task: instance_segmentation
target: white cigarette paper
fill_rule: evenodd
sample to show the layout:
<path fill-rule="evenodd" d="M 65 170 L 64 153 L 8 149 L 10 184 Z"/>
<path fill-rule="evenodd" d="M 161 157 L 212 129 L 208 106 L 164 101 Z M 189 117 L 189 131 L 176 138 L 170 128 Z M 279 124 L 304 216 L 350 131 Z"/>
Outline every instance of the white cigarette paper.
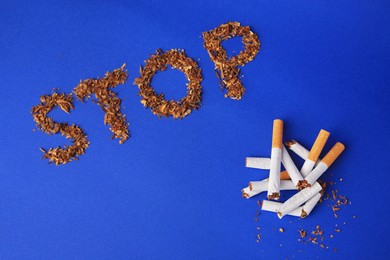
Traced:
<path fill-rule="evenodd" d="M 315 196 L 310 199 L 302 206 L 300 206 L 287 214 L 287 215 L 299 217 L 304 218 L 308 216 L 312 211 L 322 196 L 319 192 Z M 283 203 L 274 201 L 270 201 L 264 200 L 262 203 L 262 210 L 277 213 Z"/>
<path fill-rule="evenodd" d="M 273 123 L 272 144 L 270 170 L 268 186 L 268 199 L 278 200 L 280 196 L 280 172 L 281 166 L 282 152 L 281 147 L 282 149 L 283 126 L 283 121 L 279 119 L 275 119 Z"/>
<path fill-rule="evenodd" d="M 321 162 L 305 177 L 305 181 L 309 184 L 312 185 L 313 183 L 317 181 L 317 180 L 328 168 L 328 167 L 325 163 Z"/>
<path fill-rule="evenodd" d="M 320 192 L 322 189 L 321 185 L 317 182 L 314 185 L 308 188 L 304 189 L 297 193 L 292 197 L 282 204 L 282 205 L 278 211 L 278 215 L 281 219 L 283 216 L 297 208 Z"/>
<path fill-rule="evenodd" d="M 268 181 L 266 180 L 262 181 L 251 181 L 249 186 L 251 189 L 252 190 L 266 191 L 268 188 Z M 280 190 L 297 190 L 297 188 L 291 180 L 280 180 L 280 187 L 279 185 Z"/>
<path fill-rule="evenodd" d="M 286 142 L 286 146 L 301 158 L 305 160 L 309 159 L 308 158 L 309 152 L 309 150 L 296 141 L 294 140 Z M 315 166 L 322 160 L 318 159 L 315 164 Z"/>
<path fill-rule="evenodd" d="M 299 181 L 303 180 L 304 179 L 295 165 L 287 150 L 283 144 L 283 151 L 282 158 L 282 162 L 288 173 L 294 185 L 298 185 Z"/>
<path fill-rule="evenodd" d="M 268 179 L 264 179 L 266 180 L 258 181 L 252 181 L 249 186 L 243 189 L 242 190 L 242 196 L 248 199 L 265 191 L 267 191 L 268 187 Z M 281 180 L 280 183 L 280 190 L 295 190 L 297 189 L 295 185 L 289 180 Z"/>
<path fill-rule="evenodd" d="M 282 152 L 280 148 L 272 148 L 271 155 L 271 161 L 269 178 L 268 185 L 268 197 L 274 199 L 279 199 L 280 185 L 280 174 L 281 164 Z"/>
<path fill-rule="evenodd" d="M 242 197 L 244 197 L 248 199 L 262 192 L 261 190 L 251 190 L 250 187 L 244 187 L 246 188 L 242 189 Z"/>
<path fill-rule="evenodd" d="M 300 172 L 302 176 L 303 177 L 304 177 L 308 176 L 310 172 L 311 172 L 315 165 L 315 162 L 309 159 L 306 159 L 300 171 Z"/>
<path fill-rule="evenodd" d="M 295 140 L 291 140 L 293 141 L 286 142 L 286 146 L 295 153 L 301 158 L 305 160 L 306 160 L 309 154 L 309 150 L 304 147 L 296 141 Z"/>
<path fill-rule="evenodd" d="M 277 213 L 279 209 L 283 203 L 278 202 L 274 201 L 264 200 L 262 202 L 262 210 Z M 293 216 L 300 217 L 302 213 L 303 206 L 302 206 L 286 214 Z"/>
<path fill-rule="evenodd" d="M 247 157 L 245 163 L 246 167 L 251 168 L 267 170 L 270 169 L 270 163 L 271 159 L 270 158 L 258 157 Z"/>
<path fill-rule="evenodd" d="M 307 201 L 302 207 L 302 212 L 301 216 L 302 218 L 306 217 L 310 214 L 321 198 L 322 197 L 321 193 L 317 193 L 317 194 Z"/>

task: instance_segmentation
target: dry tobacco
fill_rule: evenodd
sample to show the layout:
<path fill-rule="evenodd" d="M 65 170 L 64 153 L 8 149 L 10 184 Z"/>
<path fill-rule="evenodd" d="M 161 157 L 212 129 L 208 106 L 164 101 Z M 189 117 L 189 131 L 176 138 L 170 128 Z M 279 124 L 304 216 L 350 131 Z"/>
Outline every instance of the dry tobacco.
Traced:
<path fill-rule="evenodd" d="M 90 145 L 86 135 L 82 129 L 74 124 L 70 125 L 66 123 L 59 123 L 55 122 L 50 118 L 46 116 L 54 107 L 58 106 L 62 110 L 68 114 L 73 107 L 74 109 L 72 93 L 67 95 L 64 93 L 60 94 L 55 92 L 51 95 L 44 95 L 40 97 L 40 104 L 33 107 L 31 111 L 33 118 L 36 123 L 36 126 L 44 132 L 50 135 L 60 133 L 67 138 L 72 138 L 72 145 L 63 147 L 51 148 L 47 151 L 42 148 L 39 149 L 44 153 L 43 159 L 47 159 L 56 165 L 65 164 L 73 160 L 78 160 L 77 156 L 81 155 L 85 153 L 85 149 Z"/>
<path fill-rule="evenodd" d="M 239 22 L 230 22 L 223 24 L 216 28 L 207 32 L 203 32 L 204 46 L 208 52 L 211 59 L 215 64 L 215 69 L 217 77 L 220 79 L 222 88 L 227 88 L 227 93 L 224 97 L 229 97 L 237 100 L 241 99 L 246 90 L 239 79 L 240 69 L 236 66 L 243 66 L 254 59 L 260 49 L 261 44 L 257 35 L 251 30 L 249 26 L 241 26 Z M 239 54 L 228 59 L 226 51 L 222 46 L 221 42 L 237 36 L 242 36 L 242 41 L 244 45 L 244 50 L 241 50 Z"/>
<path fill-rule="evenodd" d="M 111 72 L 106 72 L 105 77 L 94 79 L 88 79 L 80 82 L 73 91 L 77 98 L 82 102 L 86 99 L 90 98 L 90 94 L 94 94 L 97 100 L 97 103 L 105 113 L 104 120 L 104 125 L 108 124 L 113 135 L 112 138 L 120 138 L 119 144 L 123 144 L 129 137 L 128 123 L 126 121 L 125 115 L 120 112 L 121 99 L 116 96 L 116 93 L 110 90 L 120 84 L 122 84 L 127 80 L 128 74 L 125 68 L 125 63 L 122 67 Z"/>
<path fill-rule="evenodd" d="M 198 109 L 201 104 L 201 94 L 202 88 L 200 84 L 202 80 L 201 70 L 193 59 L 186 56 L 184 50 L 175 50 L 175 49 L 164 52 L 159 48 L 155 54 L 154 54 L 147 60 L 144 68 L 140 67 L 140 77 L 135 79 L 135 84 L 140 88 L 139 95 L 142 97 L 141 102 L 145 107 L 149 107 L 155 115 L 167 117 L 172 116 L 175 118 L 183 118 L 191 113 L 192 109 Z M 178 101 L 173 100 L 169 101 L 165 99 L 163 93 L 157 94 L 150 84 L 154 74 L 158 71 L 165 71 L 168 65 L 180 70 L 185 74 L 189 82 L 187 85 L 187 96 Z"/>

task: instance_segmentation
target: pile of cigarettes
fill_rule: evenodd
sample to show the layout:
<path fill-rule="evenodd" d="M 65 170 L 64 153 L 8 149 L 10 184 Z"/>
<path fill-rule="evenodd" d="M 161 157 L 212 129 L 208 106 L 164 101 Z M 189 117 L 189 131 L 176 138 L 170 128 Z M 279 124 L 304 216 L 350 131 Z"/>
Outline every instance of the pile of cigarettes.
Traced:
<path fill-rule="evenodd" d="M 340 155 L 346 147 L 338 141 L 325 156 L 320 161 L 319 157 L 325 145 L 330 133 L 324 130 L 320 131 L 310 151 L 295 141 L 287 141 L 284 146 L 282 142 L 283 136 L 283 121 L 279 119 L 275 119 L 273 125 L 271 158 L 246 157 L 246 167 L 252 168 L 269 170 L 269 178 L 261 181 L 251 181 L 248 186 L 242 190 L 242 196 L 246 198 L 250 198 L 266 190 L 268 200 L 264 200 L 261 204 L 262 210 L 277 213 L 278 217 L 281 218 L 286 215 L 296 216 L 303 218 L 308 216 L 320 200 L 324 193 L 323 188 L 317 181 L 322 175 Z M 299 171 L 285 146 L 295 153 L 305 161 L 301 169 Z M 283 203 L 279 202 L 281 190 L 298 190 L 297 193 Z M 281 172 L 282 163 L 286 170 Z"/>

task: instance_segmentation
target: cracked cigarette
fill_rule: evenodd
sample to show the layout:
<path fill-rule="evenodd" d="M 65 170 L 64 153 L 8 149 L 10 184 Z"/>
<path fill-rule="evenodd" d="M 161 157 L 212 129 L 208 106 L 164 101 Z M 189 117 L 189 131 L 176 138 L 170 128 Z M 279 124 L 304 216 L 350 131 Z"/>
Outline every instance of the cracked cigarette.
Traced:
<path fill-rule="evenodd" d="M 330 134 L 329 132 L 322 129 L 321 129 L 309 153 L 308 154 L 307 158 L 304 163 L 302 167 L 300 172 L 303 177 L 306 177 L 313 169 L 323 149 Z"/>
<path fill-rule="evenodd" d="M 267 211 L 277 213 L 279 209 L 283 203 L 274 201 L 264 200 L 262 202 L 261 208 L 263 211 Z M 286 214 L 293 216 L 300 217 L 302 213 L 303 206 L 301 206 L 292 211 Z"/>
<path fill-rule="evenodd" d="M 271 156 L 270 167 L 270 171 L 268 185 L 268 191 L 267 195 L 269 199 L 279 200 L 280 194 L 280 173 L 282 154 L 282 149 L 283 127 L 283 121 L 279 119 L 275 119 L 273 123 L 272 145 Z"/>
<path fill-rule="evenodd" d="M 260 157 L 247 157 L 245 161 L 245 166 L 249 168 L 261 169 L 266 170 L 270 169 L 270 163 L 271 159 L 270 158 Z"/>
<path fill-rule="evenodd" d="M 288 173 L 290 177 L 294 184 L 295 185 L 297 186 L 301 180 L 302 181 L 304 179 L 303 177 L 295 165 L 287 150 L 283 144 L 282 161 L 282 162 Z"/>
<path fill-rule="evenodd" d="M 313 186 L 307 188 L 300 191 L 293 196 L 285 202 L 282 204 L 277 213 L 278 213 L 278 217 L 281 218 L 288 213 L 291 212 L 313 197 L 322 190 L 322 189 L 321 185 L 317 182 L 315 182 Z"/>
<path fill-rule="evenodd" d="M 333 163 L 340 155 L 345 149 L 345 147 L 342 143 L 338 142 L 337 142 L 325 156 L 319 164 L 309 173 L 305 179 L 301 182 L 302 186 L 306 186 L 306 187 L 314 184 L 318 179 Z"/>

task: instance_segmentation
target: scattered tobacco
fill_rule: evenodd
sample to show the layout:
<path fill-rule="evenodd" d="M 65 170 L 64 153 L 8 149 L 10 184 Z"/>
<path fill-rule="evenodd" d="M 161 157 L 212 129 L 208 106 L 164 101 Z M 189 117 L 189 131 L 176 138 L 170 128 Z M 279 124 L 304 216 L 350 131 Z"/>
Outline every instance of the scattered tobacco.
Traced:
<path fill-rule="evenodd" d="M 121 105 L 121 99 L 116 96 L 116 93 L 110 90 L 120 84 L 122 84 L 127 80 L 128 74 L 125 68 L 126 64 L 123 64 L 122 67 L 111 72 L 107 72 L 103 78 L 89 79 L 82 81 L 74 88 L 73 92 L 78 99 L 83 102 L 90 97 L 91 94 L 94 94 L 97 100 L 97 103 L 105 113 L 104 120 L 104 125 L 108 124 L 113 135 L 112 138 L 116 138 L 120 139 L 119 143 L 123 144 L 129 137 L 128 123 L 126 121 L 125 115 L 121 113 L 120 107 Z"/>
<path fill-rule="evenodd" d="M 139 96 L 141 96 L 141 103 L 146 107 L 151 108 L 152 112 L 159 117 L 163 116 L 166 117 L 173 116 L 173 118 L 183 118 L 191 113 L 192 109 L 198 109 L 201 104 L 201 96 L 202 88 L 200 84 L 202 80 L 201 70 L 193 59 L 186 56 L 184 50 L 178 50 L 174 49 L 164 52 L 159 48 L 156 53 L 152 55 L 149 59 L 145 61 L 145 67 L 140 66 L 140 77 L 135 79 L 134 84 L 138 85 L 139 89 Z M 163 93 L 157 94 L 151 85 L 151 81 L 154 75 L 158 71 L 165 71 L 169 65 L 183 72 L 186 76 L 189 82 L 187 85 L 187 95 L 179 101 L 171 100 L 169 101 L 165 99 Z"/>
<path fill-rule="evenodd" d="M 31 110 L 32 115 L 37 127 L 49 135 L 60 133 L 67 138 L 72 139 L 72 145 L 63 147 L 51 148 L 47 151 L 42 148 L 39 149 L 44 153 L 43 158 L 48 160 L 56 165 L 65 164 L 73 160 L 78 160 L 77 156 L 84 154 L 86 149 L 89 145 L 89 141 L 87 140 L 87 136 L 81 128 L 73 124 L 61 123 L 54 122 L 51 118 L 47 117 L 47 115 L 54 107 L 58 107 L 68 114 L 72 108 L 74 110 L 72 93 L 67 95 L 64 93 L 60 94 L 54 91 L 52 95 L 44 95 L 40 97 L 40 104 L 33 107 Z"/>
<path fill-rule="evenodd" d="M 254 59 L 260 49 L 261 44 L 257 35 L 251 30 L 249 26 L 241 26 L 239 22 L 230 22 L 223 24 L 216 28 L 207 32 L 203 32 L 204 47 L 208 52 L 211 59 L 215 64 L 215 71 L 217 76 L 220 80 L 221 87 L 227 89 L 227 94 L 224 96 L 234 99 L 240 100 L 245 92 L 245 88 L 239 79 L 240 69 L 236 66 L 243 66 Z M 242 36 L 242 41 L 244 45 L 244 50 L 241 50 L 239 54 L 228 59 L 226 51 L 222 46 L 221 42 L 237 36 Z"/>

